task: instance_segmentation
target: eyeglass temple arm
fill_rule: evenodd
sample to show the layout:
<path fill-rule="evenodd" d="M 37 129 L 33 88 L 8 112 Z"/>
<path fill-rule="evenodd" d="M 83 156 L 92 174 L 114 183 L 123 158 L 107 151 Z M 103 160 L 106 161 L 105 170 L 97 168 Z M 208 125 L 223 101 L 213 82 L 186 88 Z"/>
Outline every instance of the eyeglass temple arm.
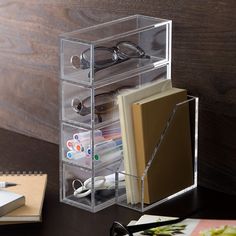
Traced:
<path fill-rule="evenodd" d="M 151 223 L 143 224 L 136 225 L 126 226 L 127 230 L 131 233 L 133 233 L 146 230 L 152 228 L 168 225 L 175 224 L 179 223 L 185 219 L 187 218 L 176 218 L 178 219 L 163 221 L 159 222 L 155 222 Z"/>
<path fill-rule="evenodd" d="M 126 58 L 124 59 L 118 59 L 118 60 L 113 63 L 115 64 L 106 65 L 100 68 L 98 67 L 94 68 L 94 73 L 95 73 L 99 71 L 107 68 L 118 64 L 125 61 L 129 60 L 131 58 Z"/>

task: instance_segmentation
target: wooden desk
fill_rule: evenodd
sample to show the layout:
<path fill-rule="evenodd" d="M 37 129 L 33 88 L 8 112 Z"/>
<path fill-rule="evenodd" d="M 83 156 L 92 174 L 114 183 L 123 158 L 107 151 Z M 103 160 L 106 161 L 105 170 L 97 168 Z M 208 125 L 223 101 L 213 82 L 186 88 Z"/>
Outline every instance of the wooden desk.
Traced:
<path fill-rule="evenodd" d="M 0 129 L 0 171 L 26 171 L 35 170 L 42 171 L 48 174 L 48 181 L 43 209 L 43 214 L 42 223 L 38 223 L 0 226 L 0 235 L 3 236 L 15 235 L 20 236 L 39 236 L 37 235 L 51 236 L 55 235 L 60 236 L 95 236 L 93 235 L 102 236 L 109 235 L 109 230 L 110 226 L 115 219 L 126 224 L 133 219 L 138 219 L 141 215 L 141 213 L 118 206 L 113 206 L 96 213 L 91 213 L 59 202 L 59 149 L 57 145 L 49 143 L 5 130 Z M 149 214 L 167 215 L 178 216 L 182 216 L 197 208 L 201 208 L 193 217 L 228 219 L 236 219 L 236 205 L 235 203 L 236 197 L 209 190 L 199 187 L 198 189 L 163 204 L 147 212 Z"/>

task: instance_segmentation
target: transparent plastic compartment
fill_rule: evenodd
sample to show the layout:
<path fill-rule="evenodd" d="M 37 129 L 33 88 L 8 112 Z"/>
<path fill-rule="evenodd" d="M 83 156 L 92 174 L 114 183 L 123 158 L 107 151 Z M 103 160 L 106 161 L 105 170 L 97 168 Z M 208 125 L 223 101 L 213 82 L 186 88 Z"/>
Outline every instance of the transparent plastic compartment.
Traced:
<path fill-rule="evenodd" d="M 157 203 L 145 204 L 142 198 L 146 183 L 141 177 L 133 173 L 125 172 L 123 143 L 121 136 L 120 118 L 117 95 L 124 93 L 128 90 L 134 90 L 162 79 L 171 79 L 171 43 L 172 21 L 141 15 L 135 15 L 124 18 L 63 34 L 60 38 L 60 166 L 60 197 L 61 201 L 79 208 L 94 212 L 98 211 L 116 203 L 133 209 L 142 210 L 149 208 Z M 134 204 L 127 200 L 127 195 L 134 190 L 130 187 L 128 192 L 126 187 L 130 179 L 135 177 L 140 201 Z"/>
<path fill-rule="evenodd" d="M 168 75 L 168 69 L 166 65 L 160 67 L 156 67 L 143 72 L 123 79 L 115 82 L 109 81 L 111 82 L 102 86 L 97 86 L 93 88 L 81 86 L 76 84 L 65 81 L 61 81 L 62 99 L 62 114 L 62 120 L 73 124 L 79 124 L 85 127 L 92 128 L 92 122 L 94 121 L 96 128 L 115 121 L 119 120 L 119 114 L 117 102 L 117 95 L 125 92 L 128 90 L 136 89 L 145 84 L 153 82 L 159 79 L 167 79 Z M 94 117 L 93 114 L 93 110 L 94 112 Z"/>
<path fill-rule="evenodd" d="M 188 98 L 185 102 L 178 103 L 170 114 L 169 118 L 162 132 L 150 152 L 150 159 L 147 160 L 143 168 L 139 166 L 128 169 L 128 167 L 121 168 L 117 173 L 119 177 L 125 179 L 126 184 L 125 193 L 117 187 L 117 204 L 143 212 L 156 206 L 172 198 L 180 195 L 196 187 L 197 185 L 197 167 L 198 145 L 198 98 L 190 96 Z M 174 133 L 177 123 L 179 124 L 180 119 L 184 118 L 184 122 L 186 117 L 182 116 L 186 116 L 189 121 L 187 125 L 185 129 L 181 130 L 182 134 Z M 173 145 L 173 143 L 177 143 L 179 145 Z M 172 144 L 170 149 L 168 144 Z"/>
<path fill-rule="evenodd" d="M 64 163 L 61 168 L 62 168 L 62 187 L 61 200 L 71 205 L 76 206 L 89 211 L 95 212 L 111 205 L 115 203 L 116 195 L 116 172 L 120 165 L 118 163 L 110 165 L 109 167 L 97 170 L 93 170 L 71 165 L 66 164 Z M 120 178 L 120 191 L 124 191 L 124 180 Z"/>
<path fill-rule="evenodd" d="M 119 164 L 123 157 L 123 149 L 121 137 L 120 127 L 120 123 L 116 122 L 111 124 L 92 131 L 91 129 L 86 129 L 68 124 L 62 122 L 61 129 L 61 160 L 68 163 L 89 169 L 96 168 L 101 168 L 115 163 Z"/>
<path fill-rule="evenodd" d="M 171 56 L 170 52 L 171 38 L 171 21 L 138 15 L 133 16 L 83 29 L 61 35 L 61 78 L 72 82 L 90 85 L 98 83 L 109 78 L 118 79 L 122 77 L 127 77 L 131 73 L 138 72 L 154 65 L 159 65 L 169 62 Z"/>

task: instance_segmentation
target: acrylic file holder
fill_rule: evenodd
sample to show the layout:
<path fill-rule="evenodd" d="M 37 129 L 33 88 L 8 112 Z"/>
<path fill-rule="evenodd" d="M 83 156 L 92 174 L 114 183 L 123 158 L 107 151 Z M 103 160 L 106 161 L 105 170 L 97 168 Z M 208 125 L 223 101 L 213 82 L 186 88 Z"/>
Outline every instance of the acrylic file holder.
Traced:
<path fill-rule="evenodd" d="M 127 196 L 126 180 L 129 173 L 124 174 L 123 145 L 121 137 L 120 116 L 116 96 L 128 90 L 135 90 L 159 80 L 171 79 L 171 41 L 172 23 L 168 20 L 139 15 L 135 15 L 113 21 L 63 34 L 60 39 L 60 103 L 60 201 L 92 212 L 96 212 L 116 203 L 134 209 L 142 211 L 156 204 L 152 204 L 148 207 L 142 200 L 137 204 L 125 203 Z M 145 180 L 142 185 L 145 190 Z M 140 175 L 134 178 L 140 179 Z M 123 52 L 124 48 L 129 51 Z"/>
<path fill-rule="evenodd" d="M 122 187 L 119 187 L 119 181 L 117 181 L 117 190 L 116 195 L 117 204 L 143 212 L 152 208 L 164 202 L 191 190 L 197 186 L 197 166 L 198 144 L 198 97 L 189 96 L 186 101 L 176 104 L 172 112 L 170 113 L 169 118 L 162 131 L 159 138 L 155 144 L 147 163 L 140 175 L 134 175 L 134 173 L 127 173 L 122 170 L 117 171 L 117 180 L 124 179 L 130 184 L 126 188 L 125 194 Z M 175 120 L 177 116 L 181 116 L 184 114 L 188 116 L 189 128 L 191 125 L 191 130 L 181 130 L 186 133 L 181 136 L 186 140 L 178 140 L 172 135 L 179 120 Z M 163 149 L 167 147 L 162 148 L 162 146 L 166 146 L 168 143 L 172 143 L 177 142 L 180 147 L 173 146 L 168 149 L 172 149 L 168 154 L 177 153 L 177 155 L 171 156 L 165 155 L 165 159 L 163 164 Z M 183 158 L 179 154 L 187 151 L 191 153 Z M 132 192 L 135 196 L 133 198 L 129 196 Z M 179 150 L 184 147 L 189 150 Z M 164 170 L 161 168 L 163 167 L 167 168 Z M 160 170 L 160 174 L 156 173 Z M 157 180 L 158 177 L 160 181 Z"/>

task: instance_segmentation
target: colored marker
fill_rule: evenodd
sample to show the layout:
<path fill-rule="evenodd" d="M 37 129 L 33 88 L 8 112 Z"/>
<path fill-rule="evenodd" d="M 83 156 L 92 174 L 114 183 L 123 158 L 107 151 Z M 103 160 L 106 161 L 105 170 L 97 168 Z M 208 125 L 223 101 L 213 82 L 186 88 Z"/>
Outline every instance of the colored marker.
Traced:
<path fill-rule="evenodd" d="M 66 144 L 66 145 L 69 150 L 73 150 L 73 144 L 74 140 L 71 139 L 67 141 Z"/>
<path fill-rule="evenodd" d="M 84 148 L 82 144 L 78 142 L 76 142 L 73 147 L 75 151 L 79 152 L 83 152 L 84 150 Z"/>
<path fill-rule="evenodd" d="M 118 151 L 119 155 L 121 155 L 122 151 L 122 145 L 120 145 L 118 146 L 112 147 L 107 149 L 101 150 L 97 152 L 95 151 L 94 159 L 97 160 L 106 161 L 104 160 L 108 158 L 109 155 L 112 159 L 113 157 L 113 156 L 117 154 Z"/>
<path fill-rule="evenodd" d="M 100 142 L 94 145 L 94 149 L 96 153 L 97 152 L 101 150 L 106 150 L 108 148 L 114 147 L 116 146 L 116 142 L 115 142 L 112 140 L 107 140 L 103 142 Z M 87 155 L 91 155 L 91 153 L 92 151 L 90 146 L 88 146 L 87 150 L 86 148 L 86 153 Z"/>
<path fill-rule="evenodd" d="M 79 159 L 85 157 L 85 153 L 81 152 L 72 151 L 68 151 L 66 154 L 66 157 L 71 160 L 74 160 Z"/>
<path fill-rule="evenodd" d="M 75 150 L 75 145 L 78 144 L 78 141 L 74 140 L 75 139 L 71 139 L 67 141 L 66 144 L 67 148 L 70 150 Z"/>
<path fill-rule="evenodd" d="M 90 139 L 91 137 L 91 135 L 92 131 L 86 131 L 84 132 L 76 133 L 73 135 L 73 139 L 80 141 L 82 141 L 86 139 Z M 100 130 L 94 130 L 93 134 L 94 134 L 95 137 L 100 136 L 102 136 L 102 131 Z"/>
<path fill-rule="evenodd" d="M 73 147 L 73 151 L 74 150 L 82 152 L 85 151 L 89 148 L 91 143 L 91 139 L 87 139 L 82 141 L 78 142 L 80 141 L 75 141 L 75 143 Z M 103 142 L 105 140 L 102 136 L 98 136 L 100 137 L 96 137 L 94 140 L 95 145 L 97 143 Z"/>
<path fill-rule="evenodd" d="M 84 149 L 82 150 L 87 152 L 85 153 L 88 153 L 87 150 L 90 149 L 91 143 L 91 139 L 87 139 L 78 143 L 80 144 L 82 149 Z M 94 145 L 101 143 L 103 143 L 105 139 L 104 138 L 99 136 L 100 137 L 96 137 L 94 140 Z"/>
<path fill-rule="evenodd" d="M 82 144 L 76 140 L 72 139 L 67 141 L 67 145 L 68 149 L 72 151 L 76 151 L 80 152 L 84 151 L 84 148 Z"/>
<path fill-rule="evenodd" d="M 116 142 L 116 144 L 117 146 L 122 145 L 122 139 L 120 137 L 112 140 L 115 142 Z"/>
<path fill-rule="evenodd" d="M 121 149 L 117 149 L 114 151 L 115 150 L 105 153 L 107 154 L 102 155 L 96 154 L 94 155 L 94 159 L 97 161 L 106 162 L 110 161 L 114 161 L 121 157 L 123 152 Z"/>

